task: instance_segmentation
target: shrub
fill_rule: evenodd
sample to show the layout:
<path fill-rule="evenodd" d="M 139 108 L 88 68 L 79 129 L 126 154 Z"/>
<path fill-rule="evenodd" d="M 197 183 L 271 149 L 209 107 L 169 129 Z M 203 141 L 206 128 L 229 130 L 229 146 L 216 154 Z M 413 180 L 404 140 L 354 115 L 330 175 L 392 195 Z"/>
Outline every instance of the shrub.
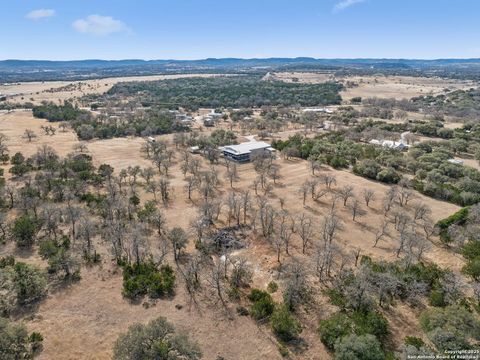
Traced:
<path fill-rule="evenodd" d="M 438 221 L 436 225 L 441 229 L 446 229 L 451 225 L 453 224 L 462 225 L 465 223 L 468 218 L 469 212 L 470 207 L 464 207 L 453 214 L 442 220 Z"/>
<path fill-rule="evenodd" d="M 257 289 L 252 289 L 248 297 L 253 303 L 250 309 L 250 313 L 253 318 L 257 320 L 263 320 L 270 317 L 273 312 L 275 308 L 275 304 L 270 294 L 267 292 Z"/>
<path fill-rule="evenodd" d="M 41 348 L 41 343 L 43 340 L 42 336 L 38 333 L 32 333 L 29 337 L 25 326 L 21 324 L 13 324 L 6 319 L 0 317 L 0 359 L 5 360 L 30 359 L 33 358 L 34 352 Z"/>
<path fill-rule="evenodd" d="M 19 247 L 31 247 L 33 244 L 35 239 L 35 235 L 37 231 L 37 222 L 34 218 L 27 215 L 22 215 L 15 220 L 12 227 L 12 234 L 16 242 Z"/>
<path fill-rule="evenodd" d="M 283 305 L 276 308 L 272 315 L 270 319 L 270 323 L 275 334 L 280 340 L 288 342 L 298 337 L 302 330 L 300 324 L 291 314 L 286 306 Z"/>
<path fill-rule="evenodd" d="M 404 340 L 404 344 L 408 346 L 413 346 L 417 349 L 420 349 L 425 346 L 425 345 L 424 341 L 420 338 L 412 336 L 406 336 Z"/>
<path fill-rule="evenodd" d="M 113 359 L 120 360 L 133 360 L 137 359 L 148 360 L 166 359 L 171 360 L 196 360 L 201 359 L 202 355 L 200 350 L 197 344 L 190 341 L 187 335 L 176 333 L 174 326 L 168 322 L 163 316 L 159 318 L 151 321 L 147 325 L 139 324 L 135 324 L 129 327 L 127 333 L 120 335 L 114 344 L 113 353 Z"/>
<path fill-rule="evenodd" d="M 472 338 L 476 340 L 480 340 L 480 321 L 469 311 L 466 308 L 456 305 L 443 308 L 437 308 L 428 310 L 423 313 L 420 318 L 420 325 L 434 345 L 440 350 L 450 350 L 467 348 L 469 343 L 469 339 Z"/>
<path fill-rule="evenodd" d="M 123 280 L 123 295 L 128 298 L 132 299 L 136 299 L 143 296 L 148 295 L 153 298 L 162 297 L 166 295 L 172 295 L 174 291 L 175 279 L 174 270 L 168 265 L 162 265 L 159 270 L 153 262 L 145 262 L 147 263 L 131 264 L 124 265 Z"/>
<path fill-rule="evenodd" d="M 337 340 L 343 337 L 351 334 L 362 335 L 373 335 L 381 340 L 385 338 L 388 333 L 388 322 L 382 314 L 372 311 L 365 312 L 361 311 L 356 311 L 352 313 L 339 313 L 333 314 L 330 318 L 320 321 L 318 329 L 322 343 L 332 351 Z"/>
<path fill-rule="evenodd" d="M 250 314 L 248 309 L 242 306 L 237 306 L 236 310 L 238 315 L 243 316 L 248 316 Z"/>
<path fill-rule="evenodd" d="M 464 245 L 461 250 L 462 254 L 466 259 L 471 260 L 475 259 L 476 258 L 480 258 L 480 241 L 472 240 L 471 240 Z"/>
<path fill-rule="evenodd" d="M 377 338 L 382 339 L 388 334 L 388 322 L 384 316 L 380 313 L 373 311 L 368 312 L 364 312 L 356 311 L 351 316 L 355 325 L 355 333 L 359 335 L 370 334 L 375 335 Z"/>
<path fill-rule="evenodd" d="M 267 290 L 271 293 L 275 293 L 278 289 L 278 285 L 275 281 L 271 281 L 271 283 L 270 281 L 267 287 Z"/>
<path fill-rule="evenodd" d="M 381 167 L 379 163 L 377 161 L 369 159 L 365 159 L 357 163 L 353 168 L 353 172 L 358 175 L 372 179 L 377 179 L 377 174 L 381 171 Z"/>
<path fill-rule="evenodd" d="M 398 183 L 401 179 L 401 176 L 392 168 L 388 168 L 381 170 L 377 175 L 377 180 L 386 183 L 390 184 L 394 184 Z"/>
<path fill-rule="evenodd" d="M 59 240 L 45 240 L 40 243 L 39 250 L 39 254 L 48 261 L 48 272 L 52 274 L 57 274 L 62 273 L 65 279 L 69 279 L 78 280 L 80 277 L 80 266 L 76 259 L 72 255 L 70 248 L 70 238 L 65 235 Z"/>
<path fill-rule="evenodd" d="M 44 297 L 46 293 L 47 283 L 45 275 L 41 270 L 34 266 L 19 262 L 14 265 L 14 284 L 17 296 L 18 304 L 25 305 L 35 302 Z"/>
<path fill-rule="evenodd" d="M 478 257 L 468 261 L 466 265 L 462 268 L 462 272 L 467 275 L 472 277 L 475 281 L 480 279 L 480 257 Z"/>
<path fill-rule="evenodd" d="M 333 350 L 336 341 L 341 338 L 353 332 L 353 322 L 346 314 L 342 313 L 338 313 L 331 316 L 330 318 L 320 321 L 318 330 L 320 334 L 320 338 L 322 342 L 328 349 Z"/>
<path fill-rule="evenodd" d="M 364 335 L 356 335 L 352 334 L 338 340 L 335 344 L 335 360 L 385 360 L 385 355 L 382 350 L 380 343 L 376 337 L 368 334 Z"/>
<path fill-rule="evenodd" d="M 441 307 L 446 306 L 444 295 L 442 291 L 434 289 L 434 290 L 431 291 L 429 297 L 429 302 L 431 306 L 437 307 Z"/>

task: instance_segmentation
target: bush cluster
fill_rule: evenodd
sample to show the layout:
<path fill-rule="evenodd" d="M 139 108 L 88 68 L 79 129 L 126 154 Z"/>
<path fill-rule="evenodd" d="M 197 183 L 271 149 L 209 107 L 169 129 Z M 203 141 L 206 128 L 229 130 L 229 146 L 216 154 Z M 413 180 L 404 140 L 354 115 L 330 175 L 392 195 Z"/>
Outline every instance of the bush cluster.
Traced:
<path fill-rule="evenodd" d="M 175 279 L 174 271 L 170 265 L 163 265 L 159 268 L 151 261 L 142 263 L 126 264 L 123 268 L 123 295 L 128 298 L 133 300 L 148 295 L 152 298 L 156 298 L 173 295 L 174 291 Z"/>

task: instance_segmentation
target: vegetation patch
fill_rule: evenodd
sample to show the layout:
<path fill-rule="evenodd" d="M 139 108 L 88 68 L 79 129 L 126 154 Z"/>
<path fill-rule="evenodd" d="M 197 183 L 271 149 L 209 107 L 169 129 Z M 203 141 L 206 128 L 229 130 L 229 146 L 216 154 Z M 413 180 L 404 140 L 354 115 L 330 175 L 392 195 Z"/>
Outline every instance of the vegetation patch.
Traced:
<path fill-rule="evenodd" d="M 168 265 L 163 265 L 159 268 L 151 261 L 141 263 L 127 264 L 123 266 L 123 295 L 128 298 L 134 300 L 142 297 L 148 295 L 152 298 L 157 298 L 174 295 L 175 275 L 173 269 Z"/>

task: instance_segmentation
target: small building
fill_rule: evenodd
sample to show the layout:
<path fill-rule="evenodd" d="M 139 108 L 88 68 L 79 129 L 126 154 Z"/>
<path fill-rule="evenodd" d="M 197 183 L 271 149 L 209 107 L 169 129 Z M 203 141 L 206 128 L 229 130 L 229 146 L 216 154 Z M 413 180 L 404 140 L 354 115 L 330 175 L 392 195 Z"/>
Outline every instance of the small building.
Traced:
<path fill-rule="evenodd" d="M 209 116 L 205 116 L 207 117 L 204 117 L 203 122 L 204 126 L 209 127 L 211 127 L 215 126 L 215 119 Z"/>
<path fill-rule="evenodd" d="M 236 145 L 230 145 L 219 148 L 223 153 L 224 157 L 238 162 L 249 162 L 252 154 L 263 152 L 274 153 L 275 149 L 272 148 L 270 144 L 260 141 L 249 141 L 251 142 L 246 142 Z"/>
<path fill-rule="evenodd" d="M 193 154 L 197 154 L 200 153 L 200 147 L 198 146 L 193 146 L 189 147 L 189 152 Z"/>
<path fill-rule="evenodd" d="M 452 164 L 459 165 L 463 165 L 464 163 L 463 161 L 458 159 L 454 159 L 452 158 L 453 159 L 448 159 L 447 161 Z"/>
<path fill-rule="evenodd" d="M 371 144 L 377 146 L 382 146 L 388 148 L 402 151 L 408 148 L 409 147 L 408 145 L 401 142 L 389 140 L 381 140 L 373 139 L 368 142 Z"/>
<path fill-rule="evenodd" d="M 307 113 L 325 113 L 330 114 L 334 112 L 330 109 L 326 108 L 307 108 L 302 110 L 304 111 L 302 112 Z"/>
<path fill-rule="evenodd" d="M 212 110 L 207 116 L 208 116 L 214 119 L 215 120 L 217 120 L 223 117 L 224 114 L 222 113 L 218 113 L 214 111 L 216 110 Z"/>

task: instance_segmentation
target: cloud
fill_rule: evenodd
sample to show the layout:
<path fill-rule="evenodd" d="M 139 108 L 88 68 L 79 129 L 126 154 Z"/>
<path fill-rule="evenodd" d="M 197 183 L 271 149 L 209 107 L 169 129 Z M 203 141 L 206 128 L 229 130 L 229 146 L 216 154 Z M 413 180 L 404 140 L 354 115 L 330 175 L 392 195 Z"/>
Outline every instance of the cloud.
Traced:
<path fill-rule="evenodd" d="M 340 1 L 335 5 L 333 10 L 334 12 L 338 12 L 346 9 L 356 4 L 361 3 L 366 1 L 364 0 L 343 0 L 341 1 Z"/>
<path fill-rule="evenodd" d="M 26 18 L 32 20 L 37 20 L 54 16 L 56 12 L 55 11 L 54 9 L 38 9 L 30 12 L 26 15 Z"/>
<path fill-rule="evenodd" d="M 77 31 L 81 33 L 89 34 L 97 36 L 105 36 L 114 33 L 119 32 L 130 31 L 126 24 L 119 20 L 113 18 L 109 16 L 94 15 L 90 15 L 85 18 L 76 20 L 72 23 L 72 27 Z"/>

